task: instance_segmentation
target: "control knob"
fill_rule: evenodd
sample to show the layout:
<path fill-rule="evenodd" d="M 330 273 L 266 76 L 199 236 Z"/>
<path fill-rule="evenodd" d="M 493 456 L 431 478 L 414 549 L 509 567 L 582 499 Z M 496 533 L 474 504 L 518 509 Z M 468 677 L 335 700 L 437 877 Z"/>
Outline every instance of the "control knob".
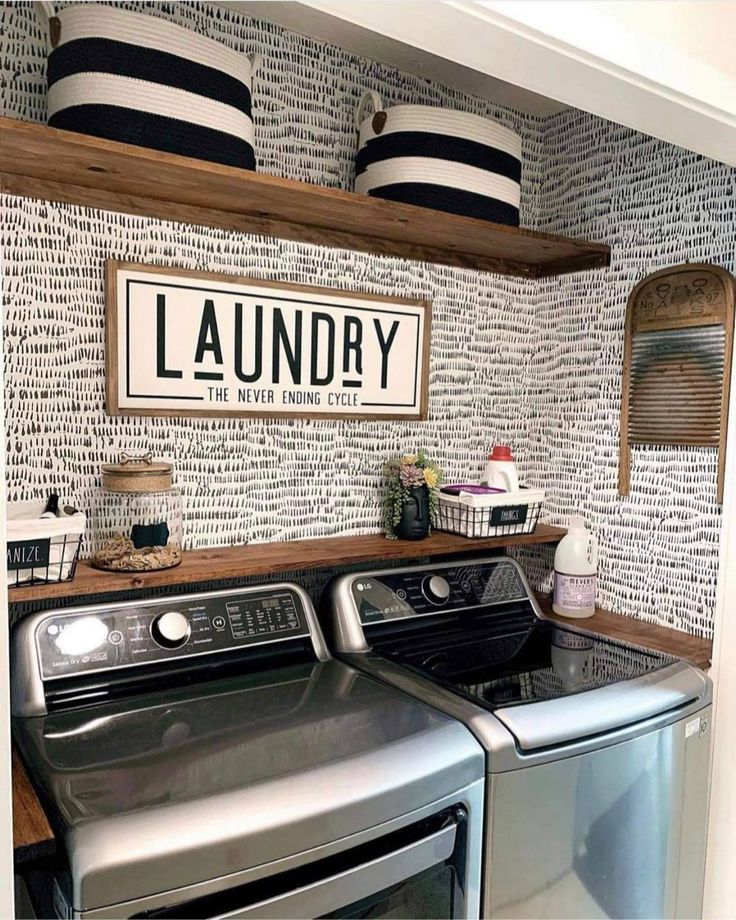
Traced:
<path fill-rule="evenodd" d="M 450 586 L 447 580 L 443 577 L 435 575 L 425 577 L 422 583 L 422 592 L 427 600 L 436 605 L 440 605 L 446 603 L 450 596 Z"/>
<path fill-rule="evenodd" d="M 167 649 L 174 649 L 183 646 L 189 638 L 191 629 L 188 619 L 182 614 L 177 611 L 170 611 L 156 616 L 151 625 L 151 634 L 155 642 L 160 646 Z"/>

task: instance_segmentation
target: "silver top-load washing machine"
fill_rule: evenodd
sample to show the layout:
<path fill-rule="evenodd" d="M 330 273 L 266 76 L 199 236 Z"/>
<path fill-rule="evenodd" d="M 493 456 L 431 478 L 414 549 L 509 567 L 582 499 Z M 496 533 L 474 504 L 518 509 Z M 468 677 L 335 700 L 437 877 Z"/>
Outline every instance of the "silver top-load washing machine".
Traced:
<path fill-rule="evenodd" d="M 47 880 L 57 917 L 292 917 L 479 917 L 484 767 L 482 750 L 464 725 L 328 656 L 308 595 L 294 585 L 281 584 L 179 597 L 38 613 L 23 620 L 13 633 L 12 684 L 15 739 L 63 846 L 63 859 Z"/>
<path fill-rule="evenodd" d="M 701 910 L 708 793 L 711 683 L 702 672 L 674 658 L 591 634 L 579 625 L 564 626 L 544 618 L 517 562 L 498 557 L 347 575 L 337 580 L 330 589 L 332 639 L 336 653 L 345 661 L 459 719 L 470 728 L 486 750 L 488 771 L 484 855 L 483 916 L 495 918 L 697 917 Z"/>

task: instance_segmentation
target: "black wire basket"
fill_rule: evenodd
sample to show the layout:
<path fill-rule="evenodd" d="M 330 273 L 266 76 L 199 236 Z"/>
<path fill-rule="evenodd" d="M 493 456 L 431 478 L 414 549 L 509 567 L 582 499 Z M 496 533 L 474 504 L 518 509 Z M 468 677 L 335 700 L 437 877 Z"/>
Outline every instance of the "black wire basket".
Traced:
<path fill-rule="evenodd" d="M 486 507 L 474 507 L 447 496 L 440 494 L 435 529 L 449 532 L 471 538 L 490 538 L 533 533 L 539 521 L 543 501 L 536 501 Z"/>
<path fill-rule="evenodd" d="M 12 588 L 69 581 L 74 578 L 80 554 L 86 520 L 84 514 L 79 514 L 48 520 L 38 519 L 38 511 L 27 516 L 9 518 L 6 556 L 7 566 L 7 587 Z"/>

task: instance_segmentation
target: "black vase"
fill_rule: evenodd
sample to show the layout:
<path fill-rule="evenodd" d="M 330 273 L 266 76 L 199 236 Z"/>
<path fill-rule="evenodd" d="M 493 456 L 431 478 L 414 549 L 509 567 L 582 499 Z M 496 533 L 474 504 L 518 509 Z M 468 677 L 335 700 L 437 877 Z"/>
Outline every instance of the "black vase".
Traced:
<path fill-rule="evenodd" d="M 398 538 L 406 540 L 419 540 L 427 537 L 430 529 L 430 513 L 429 492 L 426 485 L 411 488 L 409 497 L 403 506 L 401 516 L 395 531 Z"/>

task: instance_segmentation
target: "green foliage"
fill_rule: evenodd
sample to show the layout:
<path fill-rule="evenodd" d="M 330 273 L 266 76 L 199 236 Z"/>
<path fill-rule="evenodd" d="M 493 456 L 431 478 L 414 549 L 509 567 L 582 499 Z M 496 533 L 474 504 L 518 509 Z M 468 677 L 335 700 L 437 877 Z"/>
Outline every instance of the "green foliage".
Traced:
<path fill-rule="evenodd" d="M 439 487 L 443 480 L 443 470 L 429 459 L 423 449 L 414 454 L 394 457 L 385 463 L 383 473 L 386 480 L 386 501 L 384 511 L 384 528 L 387 538 L 396 539 L 396 528 L 400 520 L 404 504 L 409 500 L 411 489 L 426 486 L 429 494 L 430 516 L 432 524 L 436 523 Z"/>

